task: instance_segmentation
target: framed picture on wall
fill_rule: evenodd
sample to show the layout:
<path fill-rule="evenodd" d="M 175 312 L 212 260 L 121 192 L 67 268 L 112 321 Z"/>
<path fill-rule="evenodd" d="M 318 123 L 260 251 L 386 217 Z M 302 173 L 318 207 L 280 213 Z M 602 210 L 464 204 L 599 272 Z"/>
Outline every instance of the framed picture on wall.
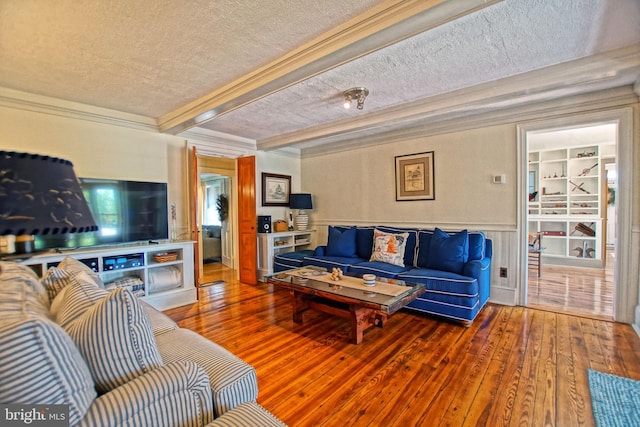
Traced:
<path fill-rule="evenodd" d="M 396 201 L 402 201 L 429 200 L 435 200 L 434 167 L 434 151 L 409 155 L 395 156 Z"/>
<path fill-rule="evenodd" d="M 269 173 L 262 173 L 262 206 L 280 206 L 287 207 L 289 204 L 289 198 L 291 190 L 291 177 L 286 175 L 273 174 Z"/>

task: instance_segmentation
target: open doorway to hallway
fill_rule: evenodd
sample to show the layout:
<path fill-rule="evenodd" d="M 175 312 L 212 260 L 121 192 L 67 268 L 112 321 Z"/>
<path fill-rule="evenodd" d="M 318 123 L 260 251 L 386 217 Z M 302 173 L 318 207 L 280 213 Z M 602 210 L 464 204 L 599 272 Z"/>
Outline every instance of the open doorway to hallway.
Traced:
<path fill-rule="evenodd" d="M 577 126 L 530 131 L 526 135 L 528 160 L 527 231 L 529 237 L 527 250 L 541 251 L 541 264 L 529 264 L 526 287 L 526 305 L 539 308 L 610 320 L 614 318 L 616 244 L 615 231 L 615 194 L 618 180 L 613 179 L 616 161 L 618 130 L 618 123 L 596 123 Z"/>

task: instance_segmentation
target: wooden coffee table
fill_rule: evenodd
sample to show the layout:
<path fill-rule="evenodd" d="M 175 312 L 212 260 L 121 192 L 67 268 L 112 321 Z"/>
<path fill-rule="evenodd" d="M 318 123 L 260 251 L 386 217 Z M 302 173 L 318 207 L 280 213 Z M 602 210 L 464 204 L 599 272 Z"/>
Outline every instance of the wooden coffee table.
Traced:
<path fill-rule="evenodd" d="M 413 283 L 392 279 L 377 278 L 375 286 L 366 286 L 361 278 L 345 274 L 341 281 L 330 281 L 330 275 L 326 270 L 313 267 L 305 267 L 268 275 L 267 282 L 289 290 L 292 296 L 293 314 L 293 322 L 302 323 L 302 315 L 305 310 L 312 309 L 347 319 L 351 322 L 350 339 L 355 344 L 359 344 L 362 340 L 364 331 L 374 325 L 383 327 L 388 317 L 422 294 L 425 289 L 424 284 Z"/>

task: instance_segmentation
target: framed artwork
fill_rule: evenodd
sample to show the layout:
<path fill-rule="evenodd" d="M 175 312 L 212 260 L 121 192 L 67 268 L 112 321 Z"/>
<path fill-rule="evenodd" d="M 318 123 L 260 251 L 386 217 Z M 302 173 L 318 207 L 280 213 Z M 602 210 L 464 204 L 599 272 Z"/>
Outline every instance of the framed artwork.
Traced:
<path fill-rule="evenodd" d="M 399 156 L 395 157 L 396 197 L 396 201 L 435 200 L 434 173 L 434 151 L 429 152 Z"/>
<path fill-rule="evenodd" d="M 291 177 L 286 175 L 273 174 L 262 172 L 262 206 L 282 206 L 287 207 L 289 204 L 289 198 L 291 190 Z"/>

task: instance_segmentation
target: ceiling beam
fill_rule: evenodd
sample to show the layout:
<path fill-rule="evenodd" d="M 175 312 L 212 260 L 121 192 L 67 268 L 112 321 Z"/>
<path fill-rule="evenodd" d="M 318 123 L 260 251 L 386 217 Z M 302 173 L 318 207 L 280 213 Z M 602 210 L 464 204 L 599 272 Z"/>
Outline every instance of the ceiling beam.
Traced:
<path fill-rule="evenodd" d="M 174 111 L 162 116 L 158 120 L 158 126 L 161 132 L 177 134 L 206 121 L 326 71 L 380 49 L 503 0 L 388 0 L 340 26 L 320 36 L 274 61 Z"/>

